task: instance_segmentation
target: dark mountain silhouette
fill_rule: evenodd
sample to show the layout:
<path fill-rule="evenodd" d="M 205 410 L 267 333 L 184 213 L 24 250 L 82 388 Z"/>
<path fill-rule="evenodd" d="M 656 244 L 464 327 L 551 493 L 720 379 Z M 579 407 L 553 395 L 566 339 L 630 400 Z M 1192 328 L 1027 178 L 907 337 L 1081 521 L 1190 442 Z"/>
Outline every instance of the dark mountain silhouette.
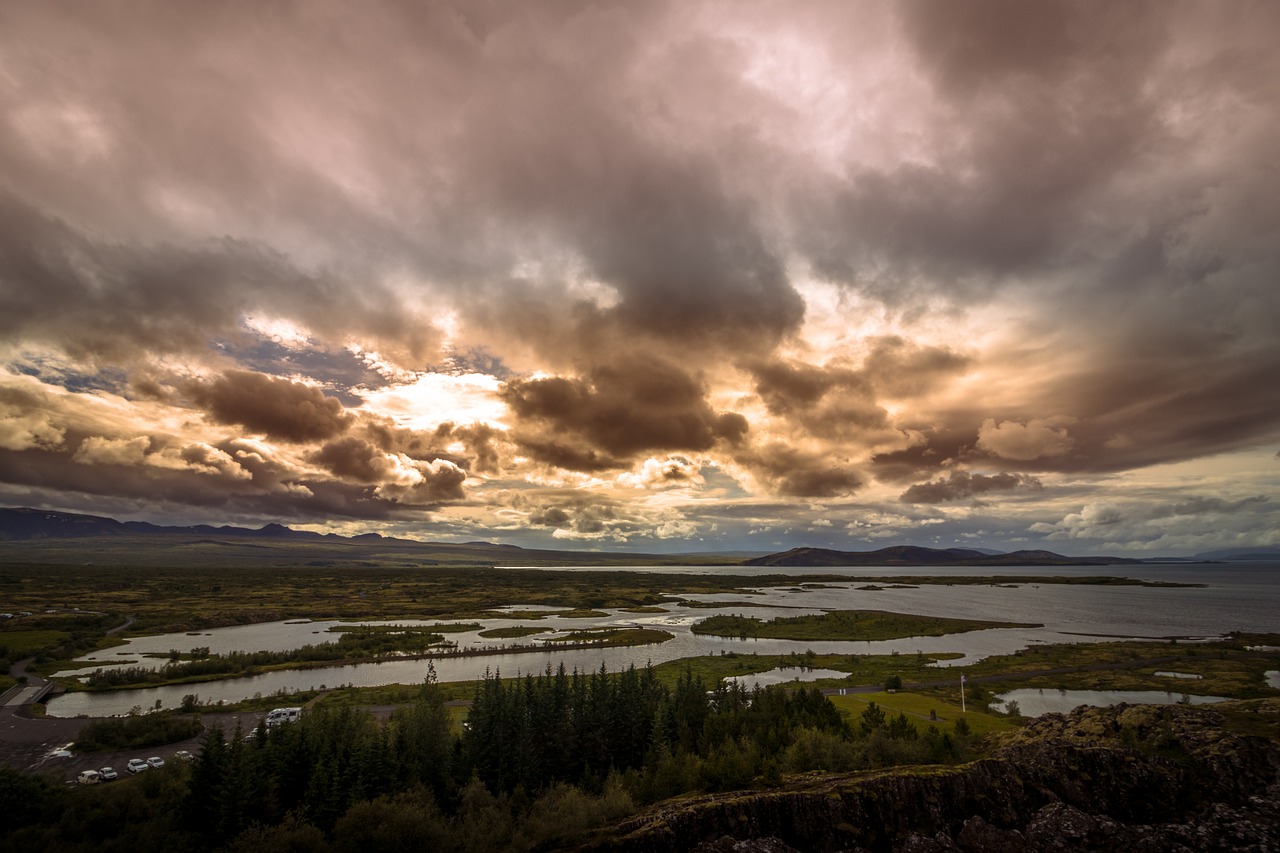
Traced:
<path fill-rule="evenodd" d="M 1250 561 L 1280 561 L 1280 547 L 1272 546 L 1268 547 L 1234 548 L 1203 552 L 1195 554 L 1193 559 L 1205 560 L 1239 562 Z"/>
<path fill-rule="evenodd" d="M 121 522 L 111 518 L 26 508 L 0 508 L 0 541 L 12 541 L 75 538 L 103 536 L 112 537 L 135 535 L 171 535 L 299 540 L 323 540 L 327 539 L 357 541 L 371 536 L 386 540 L 378 534 L 366 534 L 356 537 L 345 537 L 334 534 L 322 534 L 310 531 L 298 531 L 276 523 L 271 523 L 257 529 L 229 526 L 194 525 L 190 526 L 164 526 L 135 521 Z"/>
<path fill-rule="evenodd" d="M 1023 550 L 1006 553 L 997 553 L 959 548 L 936 549 L 916 546 L 893 546 L 872 551 L 858 552 L 803 547 L 743 561 L 743 565 L 786 567 L 891 566 L 981 566 L 1004 565 L 1082 565 L 1141 564 L 1143 560 L 1105 556 L 1070 557 L 1043 550 Z"/>
<path fill-rule="evenodd" d="M 295 551 L 325 547 L 340 548 L 347 559 L 370 552 L 430 555 L 438 559 L 501 563 L 518 553 L 521 560 L 584 563 L 631 560 L 639 564 L 672 563 L 793 567 L 879 566 L 1104 565 L 1144 563 L 1142 560 L 1103 556 L 1070 557 L 1043 550 L 1024 550 L 1004 553 L 972 548 L 936 548 L 902 545 L 861 552 L 802 547 L 763 556 L 724 553 L 646 554 L 631 552 L 545 551 L 487 542 L 437 543 L 388 537 L 373 532 L 351 536 L 295 530 L 274 522 L 257 529 L 232 526 L 165 526 L 142 522 L 120 522 L 112 518 L 25 508 L 0 509 L 0 541 L 32 543 L 97 538 L 119 543 L 121 549 L 128 542 L 153 542 L 181 546 L 242 544 L 249 548 L 254 543 Z"/>

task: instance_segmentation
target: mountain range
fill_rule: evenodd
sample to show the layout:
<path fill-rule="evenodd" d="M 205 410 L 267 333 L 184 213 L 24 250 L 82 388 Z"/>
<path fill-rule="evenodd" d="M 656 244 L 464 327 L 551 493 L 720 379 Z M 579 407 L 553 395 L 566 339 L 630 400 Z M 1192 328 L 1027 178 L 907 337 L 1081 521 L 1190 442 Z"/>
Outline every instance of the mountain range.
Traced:
<path fill-rule="evenodd" d="M 215 565 L 224 562 L 264 564 L 357 565 L 392 563 L 428 565 L 450 564 L 469 565 L 736 565 L 774 567 L 1080 565 L 1139 564 L 1144 560 L 1106 556 L 1071 557 L 1044 550 L 1021 550 L 1007 553 L 975 548 L 936 548 L 902 545 L 867 551 L 844 551 L 800 546 L 780 553 L 709 552 L 669 554 L 530 549 L 488 542 L 442 543 L 387 537 L 374 533 L 352 536 L 296 530 L 273 522 L 257 529 L 224 525 L 167 526 L 88 515 L 27 508 L 0 508 L 0 561 L 73 562 L 119 563 Z"/>

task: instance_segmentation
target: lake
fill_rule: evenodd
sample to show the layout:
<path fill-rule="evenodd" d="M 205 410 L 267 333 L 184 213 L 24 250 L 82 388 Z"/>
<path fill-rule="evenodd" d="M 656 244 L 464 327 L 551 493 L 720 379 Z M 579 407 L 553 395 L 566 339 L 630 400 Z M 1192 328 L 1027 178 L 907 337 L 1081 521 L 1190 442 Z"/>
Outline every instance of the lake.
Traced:
<path fill-rule="evenodd" d="M 610 612 L 605 617 L 465 620 L 483 623 L 481 629 L 446 635 L 461 646 L 493 649 L 516 641 L 479 638 L 478 630 L 530 624 L 558 631 L 626 625 L 661 628 L 675 635 L 668 643 L 635 647 L 571 649 L 539 648 L 483 656 L 439 658 L 431 661 L 441 681 L 475 680 L 487 670 L 508 675 L 542 671 L 546 666 L 595 671 L 603 664 L 611 670 L 721 652 L 781 654 L 811 650 L 817 653 L 864 654 L 959 652 L 964 656 L 942 665 L 962 666 L 992 655 L 1008 654 L 1036 643 L 1089 642 L 1148 637 L 1213 637 L 1231 631 L 1279 632 L 1280 567 L 1273 564 L 1211 565 L 1166 564 L 1104 567 L 827 568 L 683 567 L 589 569 L 595 571 L 650 571 L 658 574 L 829 575 L 840 579 L 823 588 L 774 587 L 727 594 L 683 595 L 686 599 L 706 602 L 751 600 L 753 606 L 730 605 L 705 609 L 669 605 L 669 612 L 654 614 Z M 389 660 L 383 662 L 276 672 L 200 684 L 93 693 L 70 693 L 49 701 L 50 716 L 127 714 L 132 708 L 175 707 L 191 692 L 210 703 L 344 685 L 365 686 L 421 682 L 427 673 L 428 660 Z M 692 634 L 690 625 L 719 612 L 764 618 L 820 612 L 827 609 L 873 609 L 932 616 L 1044 623 L 1040 628 L 993 629 L 939 637 L 920 637 L 878 642 L 822 642 L 718 638 Z M 107 666 L 127 661 L 160 665 L 164 660 L 138 658 L 139 654 L 208 647 L 211 652 L 285 650 L 338 638 L 327 630 L 338 621 L 270 623 L 131 639 L 128 644 L 85 657 Z M 929 576 L 941 579 L 971 575 L 1051 577 L 1114 576 L 1207 585 L 1196 589 L 1045 584 L 927 585 L 911 588 L 863 589 L 869 577 Z M 395 625 L 431 625 L 444 620 L 396 620 Z M 552 633 L 517 642 L 529 643 Z"/>

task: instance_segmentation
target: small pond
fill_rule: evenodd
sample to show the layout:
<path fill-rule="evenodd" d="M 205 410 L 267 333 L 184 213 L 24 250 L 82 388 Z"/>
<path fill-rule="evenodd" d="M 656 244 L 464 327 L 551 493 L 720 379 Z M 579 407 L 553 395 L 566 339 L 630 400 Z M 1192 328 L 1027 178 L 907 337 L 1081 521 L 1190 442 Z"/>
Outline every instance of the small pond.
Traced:
<path fill-rule="evenodd" d="M 1265 673 L 1265 676 L 1268 686 L 1275 688 L 1280 689 L 1280 670 L 1275 671 L 1269 671 Z"/>
<path fill-rule="evenodd" d="M 828 678 L 834 678 L 841 679 L 846 677 L 847 673 L 829 669 L 802 667 L 782 667 L 762 672 L 738 676 L 727 677 L 722 680 L 728 682 L 736 682 L 749 690 L 756 685 L 763 687 L 795 681 L 805 682 Z"/>
<path fill-rule="evenodd" d="M 1123 703 L 1134 704 L 1174 704 L 1185 702 L 1196 705 L 1227 701 L 1227 697 L 1193 695 L 1175 691 L 1111 690 L 1079 690 L 1022 688 L 998 694 L 991 705 L 994 710 L 1003 711 L 1007 701 L 1016 701 L 1023 716 L 1034 717 L 1053 712 L 1065 713 L 1080 705 L 1102 707 Z"/>
<path fill-rule="evenodd" d="M 1199 674 L 1171 671 L 1157 671 L 1153 674 L 1158 677 L 1163 677 L 1190 680 L 1200 680 L 1204 677 Z"/>

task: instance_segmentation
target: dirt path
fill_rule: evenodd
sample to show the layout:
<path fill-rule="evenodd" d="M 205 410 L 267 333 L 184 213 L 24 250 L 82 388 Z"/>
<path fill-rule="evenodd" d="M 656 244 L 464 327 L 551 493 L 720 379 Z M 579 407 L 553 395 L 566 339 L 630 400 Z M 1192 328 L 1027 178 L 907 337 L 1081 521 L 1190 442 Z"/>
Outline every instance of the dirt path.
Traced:
<path fill-rule="evenodd" d="M 120 625 L 106 631 L 106 635 L 109 636 L 120 632 L 132 626 L 136 621 L 136 617 L 132 616 L 128 616 L 125 622 Z"/>

